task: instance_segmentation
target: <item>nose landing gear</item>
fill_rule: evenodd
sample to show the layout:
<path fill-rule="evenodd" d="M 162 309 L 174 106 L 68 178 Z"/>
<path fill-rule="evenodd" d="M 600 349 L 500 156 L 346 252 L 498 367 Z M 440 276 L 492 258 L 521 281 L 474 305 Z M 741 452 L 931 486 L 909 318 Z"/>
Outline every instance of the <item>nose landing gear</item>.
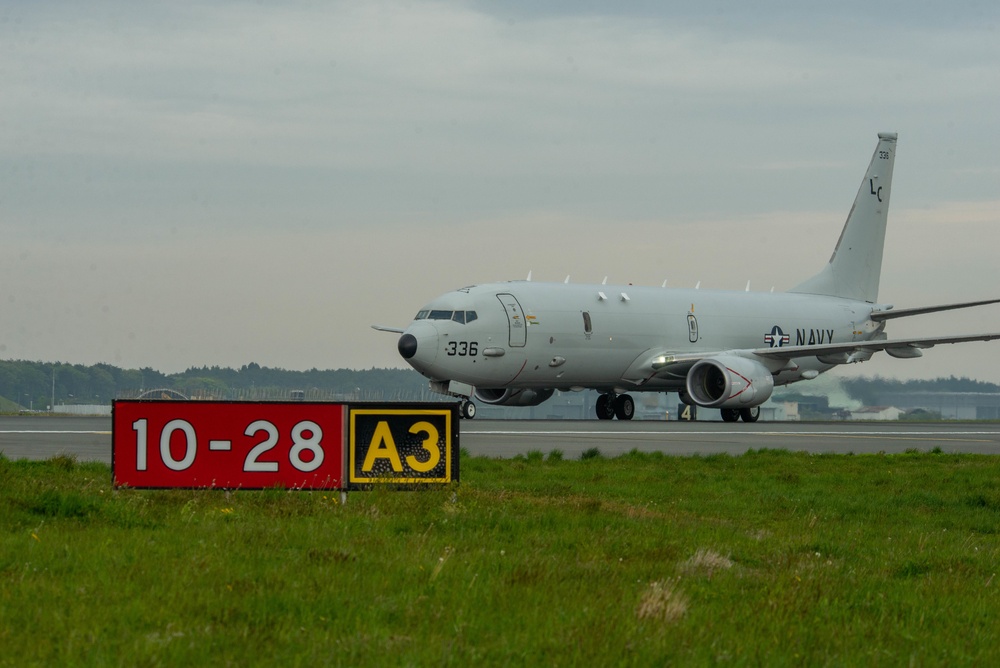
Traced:
<path fill-rule="evenodd" d="M 459 404 L 459 413 L 461 418 L 469 420 L 473 419 L 475 417 L 477 410 L 476 406 L 472 401 L 464 400 Z"/>

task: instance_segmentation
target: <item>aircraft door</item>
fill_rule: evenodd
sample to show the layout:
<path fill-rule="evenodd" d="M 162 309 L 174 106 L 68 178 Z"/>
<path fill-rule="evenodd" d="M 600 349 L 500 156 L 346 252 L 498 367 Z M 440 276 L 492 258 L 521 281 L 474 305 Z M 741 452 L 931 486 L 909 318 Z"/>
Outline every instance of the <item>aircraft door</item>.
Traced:
<path fill-rule="evenodd" d="M 697 343 L 699 339 L 699 333 L 697 319 L 693 314 L 689 314 L 687 317 L 689 340 L 692 343 Z"/>
<path fill-rule="evenodd" d="M 524 347 L 526 343 L 526 337 L 527 323 L 525 317 L 518 301 L 512 294 L 506 293 L 501 293 L 496 296 L 503 306 L 507 316 L 509 328 L 509 345 L 512 347 Z"/>

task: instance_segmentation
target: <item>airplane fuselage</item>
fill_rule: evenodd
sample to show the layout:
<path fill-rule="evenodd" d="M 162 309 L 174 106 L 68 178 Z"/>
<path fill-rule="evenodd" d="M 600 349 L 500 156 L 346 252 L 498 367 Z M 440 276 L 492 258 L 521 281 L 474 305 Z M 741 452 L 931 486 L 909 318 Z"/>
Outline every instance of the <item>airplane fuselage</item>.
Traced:
<path fill-rule="evenodd" d="M 685 377 L 649 373 L 642 363 L 648 351 L 666 351 L 680 355 L 710 351 L 741 350 L 868 340 L 881 332 L 881 326 L 869 320 L 874 305 L 847 299 L 788 293 L 765 293 L 515 281 L 474 286 L 448 293 L 426 305 L 404 333 L 414 336 L 417 346 L 407 361 L 431 380 L 457 381 L 483 388 L 531 388 L 570 389 L 678 391 L 684 388 Z M 809 357 L 773 369 L 775 385 L 801 380 L 803 372 L 822 372 L 833 366 Z M 463 323 L 465 316 L 454 317 L 454 313 L 475 313 L 475 319 Z"/>

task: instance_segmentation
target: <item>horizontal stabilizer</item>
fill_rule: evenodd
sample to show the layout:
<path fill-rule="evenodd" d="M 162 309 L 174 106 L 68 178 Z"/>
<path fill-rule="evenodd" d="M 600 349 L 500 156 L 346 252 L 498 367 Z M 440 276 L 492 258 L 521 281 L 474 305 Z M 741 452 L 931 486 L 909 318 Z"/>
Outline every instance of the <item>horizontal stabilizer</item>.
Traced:
<path fill-rule="evenodd" d="M 876 311 L 871 313 L 871 320 L 878 322 L 899 318 L 945 311 L 961 309 L 991 304 L 1000 303 L 1000 299 L 992 299 L 980 301 L 949 304 L 925 307 Z"/>

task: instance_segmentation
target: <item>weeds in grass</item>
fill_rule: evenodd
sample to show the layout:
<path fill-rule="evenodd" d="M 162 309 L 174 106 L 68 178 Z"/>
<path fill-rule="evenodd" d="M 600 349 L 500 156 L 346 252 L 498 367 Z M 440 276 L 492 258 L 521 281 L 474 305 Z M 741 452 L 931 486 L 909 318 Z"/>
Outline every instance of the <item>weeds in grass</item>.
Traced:
<path fill-rule="evenodd" d="M 98 505 L 95 500 L 87 498 L 76 492 L 45 489 L 33 501 L 28 502 L 28 509 L 33 513 L 47 517 L 76 518 L 85 518 L 98 510 Z"/>
<path fill-rule="evenodd" d="M 668 580 L 661 580 L 650 583 L 643 594 L 636 612 L 637 616 L 640 620 L 653 620 L 668 624 L 677 622 L 684 616 L 688 609 L 688 600 L 678 588 L 675 583 Z"/>
<path fill-rule="evenodd" d="M 680 571 L 686 575 L 703 575 L 709 578 L 717 571 L 728 570 L 732 568 L 734 564 L 730 558 L 721 555 L 715 551 L 703 548 L 699 548 L 694 555 L 680 565 Z"/>
<path fill-rule="evenodd" d="M 526 454 L 526 459 L 529 463 L 534 464 L 541 464 L 544 460 L 544 453 L 539 450 L 529 450 Z"/>
<path fill-rule="evenodd" d="M 73 455 L 58 455 L 49 459 L 49 461 L 54 468 L 64 471 L 71 471 L 77 466 L 77 458 Z"/>

